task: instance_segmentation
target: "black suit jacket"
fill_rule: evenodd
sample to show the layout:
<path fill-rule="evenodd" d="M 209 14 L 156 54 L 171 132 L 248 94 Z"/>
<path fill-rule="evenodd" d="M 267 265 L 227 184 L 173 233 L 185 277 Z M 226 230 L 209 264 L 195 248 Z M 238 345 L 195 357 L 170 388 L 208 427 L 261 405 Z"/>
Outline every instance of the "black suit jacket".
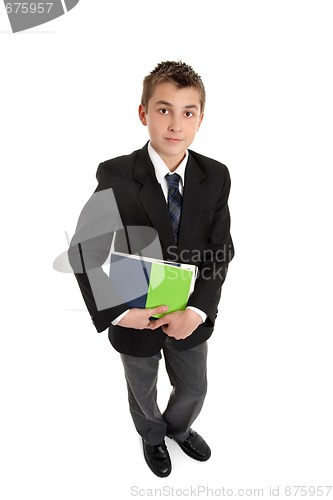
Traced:
<path fill-rule="evenodd" d="M 100 164 L 96 174 L 98 185 L 92 198 L 86 204 L 80 216 L 76 231 L 71 243 L 68 255 L 87 307 L 97 331 L 102 331 L 109 328 L 109 339 L 114 348 L 120 352 L 136 356 L 151 356 L 160 350 L 167 338 L 161 328 L 155 331 L 131 329 L 112 325 L 112 321 L 129 307 L 121 303 L 115 295 L 113 303 L 108 302 L 103 306 L 97 306 L 89 275 L 89 268 L 98 268 L 96 281 L 100 283 L 104 294 L 111 297 L 115 291 L 110 288 L 110 280 L 100 267 L 108 257 L 112 240 L 114 240 L 114 250 L 130 253 L 141 252 L 145 256 L 162 257 L 149 254 L 150 243 L 155 231 L 159 238 L 163 258 L 198 265 L 199 275 L 188 304 L 196 307 L 207 313 L 207 319 L 190 336 L 183 340 L 172 339 L 176 349 L 183 350 L 196 346 L 211 336 L 217 315 L 222 285 L 226 276 L 228 265 L 235 253 L 230 233 L 230 219 L 228 205 L 230 178 L 227 166 L 190 150 L 185 175 L 181 220 L 177 247 L 173 236 L 172 227 L 167 205 L 148 153 L 147 145 L 129 155 L 108 160 Z M 120 228 L 114 232 L 114 225 L 107 230 L 99 228 L 102 220 L 107 221 L 113 219 L 107 204 L 96 205 L 96 196 L 103 194 L 108 201 L 113 193 L 121 221 Z"/>

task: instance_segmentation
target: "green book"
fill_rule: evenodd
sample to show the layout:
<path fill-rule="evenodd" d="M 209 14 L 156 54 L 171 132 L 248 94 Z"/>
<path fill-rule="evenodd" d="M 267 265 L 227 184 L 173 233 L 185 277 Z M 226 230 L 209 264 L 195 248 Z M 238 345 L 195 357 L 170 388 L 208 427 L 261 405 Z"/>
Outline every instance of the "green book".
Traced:
<path fill-rule="evenodd" d="M 178 310 L 185 310 L 188 300 L 193 291 L 198 271 L 197 266 L 183 263 L 172 262 L 129 254 L 125 254 L 118 252 L 112 252 L 110 263 L 110 278 L 122 302 L 127 302 L 129 308 L 137 307 L 140 308 L 152 308 L 162 305 L 168 306 L 168 310 L 166 314 Z M 160 314 L 153 317 L 160 317 L 165 314 Z"/>

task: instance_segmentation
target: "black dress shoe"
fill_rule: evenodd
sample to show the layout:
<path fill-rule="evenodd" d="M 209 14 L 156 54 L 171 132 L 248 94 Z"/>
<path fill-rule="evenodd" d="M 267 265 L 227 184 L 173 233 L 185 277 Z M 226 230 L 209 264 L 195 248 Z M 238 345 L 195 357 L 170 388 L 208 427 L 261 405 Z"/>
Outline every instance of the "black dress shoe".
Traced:
<path fill-rule="evenodd" d="M 179 441 L 177 438 L 173 438 L 179 445 L 184 452 L 189 456 L 194 459 L 200 461 L 206 461 L 210 458 L 211 454 L 211 449 L 201 436 L 196 432 L 190 429 L 190 433 L 187 439 L 183 441 Z"/>
<path fill-rule="evenodd" d="M 171 470 L 171 462 L 169 454 L 166 446 L 164 441 L 158 445 L 150 445 L 143 440 L 143 450 L 145 459 L 147 464 L 154 474 L 160 477 L 166 477 L 170 474 Z"/>

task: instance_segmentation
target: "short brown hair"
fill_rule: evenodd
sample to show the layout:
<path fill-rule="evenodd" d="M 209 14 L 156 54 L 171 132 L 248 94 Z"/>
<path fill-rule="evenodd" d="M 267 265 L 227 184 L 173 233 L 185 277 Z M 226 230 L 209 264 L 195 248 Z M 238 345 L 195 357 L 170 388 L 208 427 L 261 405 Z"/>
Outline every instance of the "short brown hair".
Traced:
<path fill-rule="evenodd" d="M 150 74 L 145 77 L 143 81 L 143 89 L 141 103 L 148 110 L 148 101 L 152 96 L 155 89 L 158 84 L 166 82 L 172 83 L 181 88 L 190 87 L 194 87 L 198 89 L 200 96 L 201 113 L 204 111 L 206 99 L 206 94 L 204 86 L 200 76 L 194 71 L 192 67 L 181 61 L 165 61 L 160 63 L 152 70 Z"/>

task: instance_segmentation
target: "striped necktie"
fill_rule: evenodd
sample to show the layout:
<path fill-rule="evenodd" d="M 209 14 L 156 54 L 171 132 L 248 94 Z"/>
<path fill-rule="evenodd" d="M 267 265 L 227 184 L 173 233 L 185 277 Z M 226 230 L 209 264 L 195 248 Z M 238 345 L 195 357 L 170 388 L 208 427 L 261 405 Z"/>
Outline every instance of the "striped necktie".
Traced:
<path fill-rule="evenodd" d="M 177 243 L 178 238 L 179 226 L 181 214 L 182 201 L 182 197 L 179 190 L 179 184 L 180 176 L 176 173 L 172 174 L 167 174 L 165 177 L 167 181 L 168 185 L 168 206 L 172 224 L 174 236 Z"/>

